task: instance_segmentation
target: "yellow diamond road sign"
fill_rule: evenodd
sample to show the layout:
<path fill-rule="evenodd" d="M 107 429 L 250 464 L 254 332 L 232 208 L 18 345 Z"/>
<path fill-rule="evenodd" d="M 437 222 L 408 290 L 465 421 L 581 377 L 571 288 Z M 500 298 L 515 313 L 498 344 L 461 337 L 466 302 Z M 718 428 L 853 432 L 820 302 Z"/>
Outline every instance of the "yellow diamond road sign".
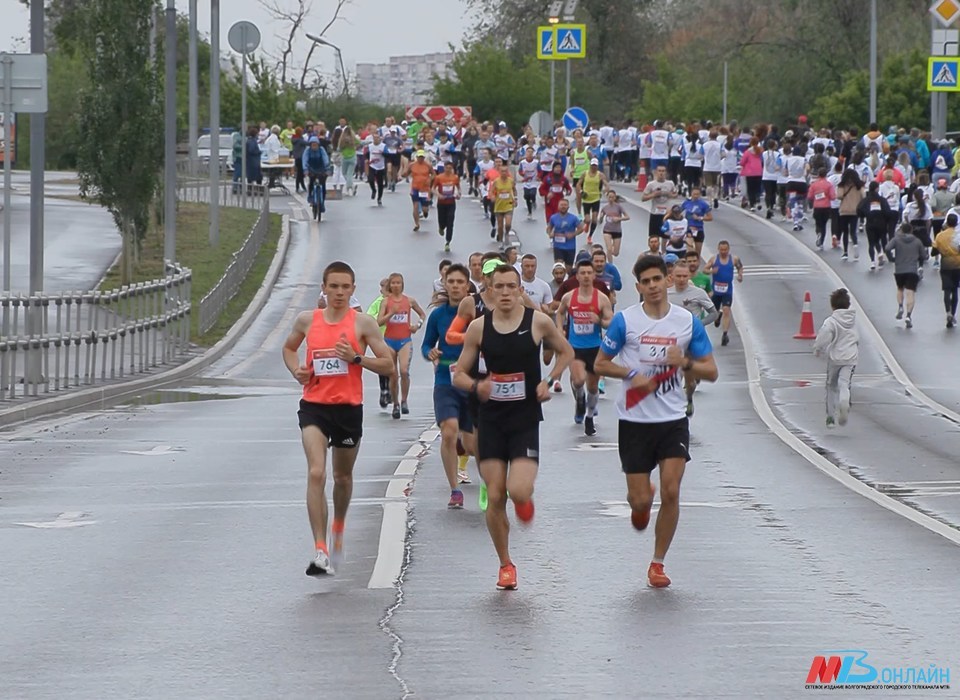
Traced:
<path fill-rule="evenodd" d="M 930 11 L 944 26 L 949 27 L 960 17 L 960 1 L 956 0 L 936 0 L 930 8 Z"/>

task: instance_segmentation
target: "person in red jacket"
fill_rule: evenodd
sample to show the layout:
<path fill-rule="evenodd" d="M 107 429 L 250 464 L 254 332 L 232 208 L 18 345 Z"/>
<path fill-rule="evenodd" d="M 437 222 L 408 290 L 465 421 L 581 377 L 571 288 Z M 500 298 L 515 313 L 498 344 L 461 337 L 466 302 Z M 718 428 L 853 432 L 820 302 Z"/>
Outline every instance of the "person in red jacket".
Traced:
<path fill-rule="evenodd" d="M 554 163 L 551 172 L 544 176 L 539 188 L 539 194 L 544 197 L 545 205 L 545 221 L 550 222 L 550 217 L 557 213 L 559 207 L 559 203 L 572 193 L 572 188 L 570 183 L 563 173 L 563 166 L 559 161 Z"/>
<path fill-rule="evenodd" d="M 827 168 L 821 168 L 817 173 L 817 179 L 810 184 L 807 194 L 807 198 L 812 204 L 816 235 L 816 244 L 821 251 L 831 216 L 831 204 L 837 197 L 836 190 L 832 182 L 827 179 Z"/>

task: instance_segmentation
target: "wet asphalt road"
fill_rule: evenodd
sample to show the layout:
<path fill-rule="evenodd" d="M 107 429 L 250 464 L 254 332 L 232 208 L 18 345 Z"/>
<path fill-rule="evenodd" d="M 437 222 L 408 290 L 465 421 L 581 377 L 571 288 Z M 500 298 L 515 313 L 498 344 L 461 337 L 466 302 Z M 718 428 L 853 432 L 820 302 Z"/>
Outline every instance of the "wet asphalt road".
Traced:
<path fill-rule="evenodd" d="M 585 438 L 574 424 L 568 391 L 546 404 L 536 518 L 531 528 L 512 531 L 521 589 L 509 594 L 494 590 L 497 562 L 475 502 L 476 485 L 466 486 L 467 509 L 449 512 L 437 445 L 417 442 L 432 423 L 431 367 L 414 357 L 410 416 L 395 422 L 368 399 L 363 443 L 346 535 L 347 563 L 334 579 L 316 581 L 302 575 L 312 547 L 303 502 L 305 473 L 295 416 L 298 391 L 280 362 L 279 349 L 297 310 L 314 305 L 323 264 L 341 257 L 355 265 L 363 304 L 373 299 L 379 278 L 394 269 L 406 273 L 408 291 L 425 304 L 442 254 L 432 218 L 419 234 L 412 233 L 406 191 L 386 196 L 384 209 L 376 209 L 362 188 L 358 199 L 332 203 L 323 227 L 295 235 L 280 282 L 254 327 L 226 358 L 179 391 L 156 393 L 112 410 L 32 425 L 0 435 L 0 548 L 3 553 L 0 659 L 5 698 L 334 697 L 799 697 L 814 655 L 830 649 L 865 649 L 876 666 L 957 666 L 960 626 L 955 614 L 960 550 L 945 539 L 855 494 L 790 450 L 761 423 L 750 401 L 741 338 L 716 351 L 722 379 L 699 392 L 680 525 L 666 565 L 675 584 L 668 590 L 648 589 L 644 577 L 653 535 L 632 530 L 615 449 L 613 390 L 601 400 L 598 436 Z M 708 246 L 726 236 L 747 266 L 747 281 L 736 293 L 748 319 L 766 397 L 789 427 L 855 475 L 902 487 L 901 498 L 950 523 L 960 524 L 960 479 L 958 427 L 908 399 L 870 347 L 862 347 L 850 425 L 829 434 L 823 424 L 822 364 L 809 354 L 809 342 L 794 341 L 802 291 L 812 290 L 819 324 L 831 283 L 815 268 L 782 276 L 761 265 L 808 264 L 763 224 L 722 210 L 708 233 Z M 397 588 L 368 589 L 378 556 L 383 508 L 406 500 L 389 485 L 398 464 L 409 454 L 423 455 L 409 493 L 410 523 L 402 582 Z M 485 249 L 490 241 L 477 204 L 464 199 L 458 213 L 454 257 Z M 626 279 L 632 258 L 645 246 L 646 215 L 632 208 L 620 265 Z M 886 338 L 896 334 L 884 316 L 892 283 L 886 278 L 876 300 L 849 283 Z M 519 217 L 516 227 L 546 276 L 549 257 L 541 227 Z M 960 383 L 955 374 L 937 377 L 936 399 L 956 404 Z M 911 361 L 914 345 L 890 344 L 917 384 L 929 383 Z M 930 328 L 923 352 L 951 352 L 955 341 Z M 898 697 L 950 697 L 951 691 L 899 692 Z M 375 396 L 376 379 L 367 376 L 368 398 Z"/>

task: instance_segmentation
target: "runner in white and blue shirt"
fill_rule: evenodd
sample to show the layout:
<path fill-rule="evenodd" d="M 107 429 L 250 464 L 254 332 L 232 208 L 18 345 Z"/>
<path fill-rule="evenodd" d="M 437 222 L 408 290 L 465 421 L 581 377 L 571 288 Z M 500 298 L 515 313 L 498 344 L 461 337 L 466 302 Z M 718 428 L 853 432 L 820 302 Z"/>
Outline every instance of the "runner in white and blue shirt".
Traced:
<path fill-rule="evenodd" d="M 638 531 L 647 528 L 655 489 L 649 479 L 654 467 L 660 470 L 661 493 L 653 559 L 648 570 L 648 583 L 656 588 L 670 586 L 670 580 L 663 570 L 663 561 L 674 535 L 679 517 L 680 484 L 689 456 L 689 420 L 686 416 L 687 401 L 683 389 L 683 372 L 692 380 L 717 381 L 718 371 L 712 353 L 712 345 L 701 322 L 683 307 L 671 305 L 668 298 L 669 279 L 664 261 L 657 256 L 642 256 L 635 265 L 634 272 L 643 302 L 616 313 L 608 328 L 595 362 L 597 374 L 622 379 L 622 391 L 617 403 L 619 422 L 618 446 L 621 465 L 626 477 L 632 524 Z"/>

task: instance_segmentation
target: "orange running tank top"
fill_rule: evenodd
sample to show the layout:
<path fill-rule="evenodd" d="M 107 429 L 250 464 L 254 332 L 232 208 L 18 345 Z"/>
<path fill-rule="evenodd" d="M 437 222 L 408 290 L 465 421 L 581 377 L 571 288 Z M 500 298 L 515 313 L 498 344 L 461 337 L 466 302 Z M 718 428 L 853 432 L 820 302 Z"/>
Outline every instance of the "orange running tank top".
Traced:
<path fill-rule="evenodd" d="M 384 337 L 393 340 L 404 340 L 411 337 L 410 323 L 411 317 L 411 305 L 408 297 L 405 294 L 399 304 L 393 302 L 392 311 L 386 322 L 385 327 Z M 386 297 L 382 303 L 384 306 L 392 302 L 392 297 Z"/>
<path fill-rule="evenodd" d="M 362 367 L 337 357 L 334 346 L 344 336 L 357 353 L 361 351 L 357 340 L 355 327 L 357 311 L 351 308 L 340 322 L 332 324 L 327 322 L 324 317 L 324 310 L 318 309 L 314 310 L 311 325 L 306 336 L 307 346 L 307 362 L 313 371 L 313 375 L 309 382 L 303 389 L 303 400 L 319 404 L 363 405 L 362 386 Z"/>

